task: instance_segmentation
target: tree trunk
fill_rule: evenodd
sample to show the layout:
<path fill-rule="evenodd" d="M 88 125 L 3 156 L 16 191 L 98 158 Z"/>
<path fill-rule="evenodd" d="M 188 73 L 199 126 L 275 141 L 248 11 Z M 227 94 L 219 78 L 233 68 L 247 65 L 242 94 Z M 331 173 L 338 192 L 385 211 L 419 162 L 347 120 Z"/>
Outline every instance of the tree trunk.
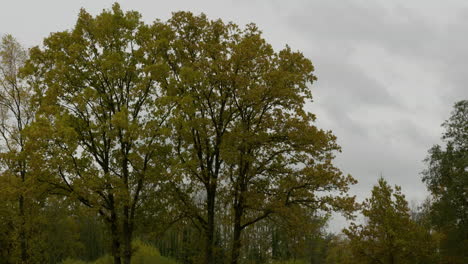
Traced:
<path fill-rule="evenodd" d="M 110 226 L 112 241 L 111 252 L 114 260 L 114 264 L 121 264 L 120 249 L 120 239 L 117 221 L 117 216 L 114 210 L 113 209 L 111 213 Z"/>
<path fill-rule="evenodd" d="M 130 264 L 132 253 L 132 247 L 131 243 L 132 237 L 132 229 L 130 225 L 129 216 L 129 206 L 125 205 L 127 206 L 124 206 L 124 210 L 123 231 L 123 264 Z"/>
<path fill-rule="evenodd" d="M 20 235 L 19 233 L 20 239 L 21 261 L 24 264 L 28 263 L 27 241 L 26 232 L 26 222 L 25 207 L 24 202 L 25 204 L 25 199 L 23 193 L 21 193 L 19 199 L 19 209 L 21 225 L 20 228 Z M 22 162 L 20 162 L 20 169 L 21 167 L 20 175 L 22 184 L 22 188 L 23 187 L 25 183 L 26 175 Z"/>
<path fill-rule="evenodd" d="M 131 199 L 130 197 L 129 182 L 129 178 L 130 176 L 128 166 L 129 161 L 128 160 L 128 145 L 123 139 L 122 134 L 120 135 L 121 145 L 121 150 L 123 158 L 122 161 L 122 168 L 124 184 L 126 189 L 126 195 L 128 200 L 123 208 L 122 236 L 123 242 L 123 264 L 130 264 L 132 253 L 132 244 L 131 246 L 132 238 L 132 228 L 131 223 L 132 219 L 130 219 L 130 208 L 129 203 Z"/>
<path fill-rule="evenodd" d="M 247 190 L 247 186 L 245 183 L 245 178 L 246 172 L 248 167 L 241 165 L 242 171 L 239 176 L 239 180 L 240 184 L 236 187 L 236 195 L 234 203 L 234 222 L 233 239 L 231 255 L 231 264 L 237 264 L 240 255 L 240 251 L 242 246 L 241 241 L 241 234 L 243 229 L 242 224 L 242 219 L 245 208 L 244 205 L 244 195 Z"/>
<path fill-rule="evenodd" d="M 20 227 L 20 231 L 19 235 L 20 239 L 21 261 L 21 263 L 25 264 L 28 263 L 27 245 L 26 238 L 26 224 L 24 202 L 24 197 L 22 193 L 19 198 L 19 204 L 20 222 L 21 220 Z"/>
<path fill-rule="evenodd" d="M 238 205 L 235 209 L 234 229 L 231 256 L 231 264 L 237 264 L 240 255 L 241 243 L 241 231 L 242 233 L 241 221 L 243 210 Z"/>
<path fill-rule="evenodd" d="M 214 254 L 213 250 L 214 246 L 215 216 L 215 195 L 216 185 L 212 184 L 209 189 L 207 193 L 207 222 L 205 242 L 206 242 L 205 247 L 205 264 L 214 264 Z"/>
<path fill-rule="evenodd" d="M 395 264 L 395 260 L 393 252 L 390 252 L 389 259 L 389 264 Z"/>

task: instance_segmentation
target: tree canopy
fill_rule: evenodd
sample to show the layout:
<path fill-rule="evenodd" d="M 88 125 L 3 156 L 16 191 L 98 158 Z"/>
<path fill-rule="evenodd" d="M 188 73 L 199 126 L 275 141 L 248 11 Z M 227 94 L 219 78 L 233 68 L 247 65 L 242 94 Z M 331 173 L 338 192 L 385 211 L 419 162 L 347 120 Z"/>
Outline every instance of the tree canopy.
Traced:
<path fill-rule="evenodd" d="M 348 214 L 353 210 L 354 200 L 346 194 L 349 185 L 356 182 L 352 177 L 344 174 L 331 163 L 335 153 L 340 150 L 331 132 L 318 129 L 314 124 L 315 116 L 305 110 L 305 103 L 311 100 L 309 85 L 315 80 L 312 63 L 299 52 L 293 51 L 288 47 L 276 53 L 264 39 L 256 26 L 251 23 L 243 29 L 232 23 L 206 19 L 205 15 L 196 16 L 187 12 L 177 12 L 166 22 L 157 21 L 150 25 L 143 23 L 138 12 L 123 12 L 118 4 L 94 17 L 82 9 L 73 30 L 54 33 L 44 40 L 43 46 L 32 48 L 24 72 L 25 79 L 35 92 L 33 100 L 39 111 L 28 135 L 32 140 L 35 169 L 41 180 L 53 187 L 51 192 L 76 199 L 100 215 L 110 230 L 114 263 L 130 263 L 135 225 L 139 209 L 144 207 L 144 198 L 171 201 L 164 206 L 195 223 L 198 229 L 203 230 L 205 264 L 215 263 L 215 238 L 218 216 L 225 208 L 232 219 L 231 262 L 236 264 L 240 256 L 242 230 L 275 214 L 296 214 L 299 222 L 300 215 L 312 212 L 338 210 Z"/>
<path fill-rule="evenodd" d="M 333 132 L 319 127 L 314 113 L 308 111 L 317 77 L 311 60 L 288 45 L 278 51 L 271 46 L 255 24 L 240 25 L 186 12 L 175 12 L 169 19 L 145 23 L 137 11 L 123 11 L 118 3 L 94 16 L 82 8 L 74 26 L 68 30 L 52 33 L 39 45 L 27 50 L 11 35 L 4 36 L 0 45 L 0 264 L 153 263 L 209 264 L 364 263 L 467 263 L 468 100 L 457 102 L 450 118 L 444 124 L 443 145 L 430 148 L 422 178 L 432 194 L 421 207 L 410 209 L 400 187 L 392 187 L 382 177 L 373 188 L 371 196 L 359 205 L 348 189 L 358 181 L 335 165 L 335 157 L 341 149 Z M 327 222 L 336 211 L 350 220 L 364 218 L 363 222 L 354 222 L 339 235 L 327 233 Z"/>

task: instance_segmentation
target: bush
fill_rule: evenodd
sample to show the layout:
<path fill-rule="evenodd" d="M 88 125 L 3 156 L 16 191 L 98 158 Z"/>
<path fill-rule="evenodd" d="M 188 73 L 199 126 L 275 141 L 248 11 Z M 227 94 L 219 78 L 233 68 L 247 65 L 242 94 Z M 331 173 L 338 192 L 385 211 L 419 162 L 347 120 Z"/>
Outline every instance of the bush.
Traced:
<path fill-rule="evenodd" d="M 86 262 L 79 260 L 75 260 L 68 258 L 66 260 L 61 263 L 64 264 L 87 264 Z"/>
<path fill-rule="evenodd" d="M 171 259 L 161 256 L 158 250 L 153 246 L 147 243 L 145 243 L 140 240 L 135 240 L 133 243 L 134 251 L 135 249 L 134 255 L 132 258 L 132 264 L 177 264 L 177 262 Z M 113 260 L 111 256 L 105 255 L 93 262 L 85 262 L 80 260 L 76 260 L 68 259 L 61 263 L 63 264 L 112 264 Z"/>
<path fill-rule="evenodd" d="M 271 264 L 306 264 L 306 261 L 300 260 L 287 260 L 283 261 L 275 261 Z"/>

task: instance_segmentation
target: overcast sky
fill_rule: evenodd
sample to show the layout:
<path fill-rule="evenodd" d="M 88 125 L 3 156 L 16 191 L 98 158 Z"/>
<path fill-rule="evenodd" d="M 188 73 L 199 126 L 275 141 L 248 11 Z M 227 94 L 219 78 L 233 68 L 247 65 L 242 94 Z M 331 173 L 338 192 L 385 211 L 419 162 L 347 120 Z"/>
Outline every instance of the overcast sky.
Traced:
<path fill-rule="evenodd" d="M 124 10 L 135 10 L 140 12 L 147 23 L 157 18 L 165 20 L 171 16 L 171 12 L 183 10 L 206 14 L 213 19 L 220 18 L 243 25 L 254 21 L 264 33 L 264 37 L 278 50 L 288 44 L 295 50 L 300 50 L 315 64 L 318 81 L 311 86 L 315 100 L 307 108 L 316 114 L 320 128 L 331 129 L 337 136 L 343 152 L 337 156 L 336 164 L 346 173 L 352 174 L 360 182 L 351 190 L 360 200 L 370 195 L 370 190 L 381 174 L 392 184 L 401 185 L 409 201 L 421 201 L 428 195 L 419 175 L 424 167 L 423 161 L 430 146 L 439 142 L 442 131 L 440 124 L 448 118 L 454 102 L 463 99 L 468 99 L 468 1 L 391 0 L 371 0 L 367 1 L 349 0 L 338 1 L 324 0 L 295 1 L 273 0 L 179 1 L 124 0 L 119 2 Z M 100 0 L 77 1 L 67 0 L 0 0 L 0 34 L 11 33 L 27 47 L 40 44 L 43 38 L 54 32 L 69 29 L 74 25 L 79 9 L 83 7 L 93 14 L 110 7 L 114 1 Z M 330 230 L 337 231 L 347 224 L 337 216 L 330 225 Z"/>

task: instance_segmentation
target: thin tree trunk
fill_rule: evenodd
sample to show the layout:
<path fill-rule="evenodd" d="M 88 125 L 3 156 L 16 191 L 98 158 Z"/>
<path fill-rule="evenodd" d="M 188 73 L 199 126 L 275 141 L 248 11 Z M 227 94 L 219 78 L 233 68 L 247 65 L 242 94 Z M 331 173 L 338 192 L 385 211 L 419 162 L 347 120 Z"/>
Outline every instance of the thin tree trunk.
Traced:
<path fill-rule="evenodd" d="M 123 155 L 122 164 L 122 168 L 124 184 L 125 185 L 127 198 L 129 201 L 124 205 L 123 210 L 122 234 L 123 244 L 123 264 L 130 264 L 131 259 L 132 255 L 132 247 L 131 243 L 132 237 L 132 229 L 130 215 L 130 208 L 129 203 L 131 199 L 130 197 L 129 184 L 129 178 L 130 176 L 128 166 L 129 161 L 128 160 L 128 146 L 123 139 L 122 132 L 120 132 L 121 147 L 122 157 Z"/>
<path fill-rule="evenodd" d="M 243 210 L 237 206 L 235 209 L 234 229 L 233 234 L 233 239 L 231 255 L 231 264 L 237 264 L 240 255 L 241 243 L 241 231 L 242 233 L 241 221 Z"/>
<path fill-rule="evenodd" d="M 121 264 L 121 259 L 120 252 L 121 254 L 120 243 L 120 239 L 117 221 L 117 216 L 116 214 L 115 209 L 111 211 L 110 228 L 112 238 L 112 242 L 111 251 L 114 261 L 114 264 Z"/>
<path fill-rule="evenodd" d="M 24 264 L 28 263 L 27 241 L 26 232 L 26 222 L 25 207 L 24 202 L 25 204 L 25 199 L 23 193 L 21 193 L 19 199 L 19 209 L 21 225 L 20 230 L 20 235 L 19 233 L 20 238 L 21 260 Z M 23 166 L 23 162 L 20 162 L 20 169 L 21 167 L 20 175 L 22 183 L 22 186 L 24 186 L 26 177 L 26 174 Z"/>
<path fill-rule="evenodd" d="M 207 193 L 207 224 L 205 242 L 205 264 L 214 264 L 214 254 L 213 250 L 214 246 L 215 216 L 215 195 L 216 185 L 211 185 Z"/>
<path fill-rule="evenodd" d="M 25 211 L 24 200 L 24 196 L 21 194 L 19 198 L 19 204 L 20 222 L 21 220 L 20 227 L 20 235 L 19 233 L 20 241 L 21 259 L 21 263 L 25 263 L 24 264 L 28 263 L 27 245 L 26 236 L 26 226 Z"/>
<path fill-rule="evenodd" d="M 131 246 L 132 231 L 130 226 L 129 217 L 129 210 L 128 205 L 124 206 L 124 211 L 123 232 L 123 260 L 123 264 L 130 264 L 131 259 L 132 255 L 132 244 Z"/>
<path fill-rule="evenodd" d="M 389 259 L 389 264 L 395 264 L 395 260 L 393 252 L 390 252 Z"/>
<path fill-rule="evenodd" d="M 244 162 L 244 154 L 245 150 L 244 148 L 241 150 L 240 167 L 238 183 L 236 187 L 236 195 L 234 203 L 234 222 L 233 239 L 231 255 L 231 264 L 237 264 L 240 255 L 240 251 L 242 246 L 241 241 L 241 234 L 243 229 L 242 224 L 242 219 L 245 208 L 244 201 L 244 195 L 247 190 L 247 184 L 245 183 L 245 179 L 249 165 L 248 163 Z"/>

